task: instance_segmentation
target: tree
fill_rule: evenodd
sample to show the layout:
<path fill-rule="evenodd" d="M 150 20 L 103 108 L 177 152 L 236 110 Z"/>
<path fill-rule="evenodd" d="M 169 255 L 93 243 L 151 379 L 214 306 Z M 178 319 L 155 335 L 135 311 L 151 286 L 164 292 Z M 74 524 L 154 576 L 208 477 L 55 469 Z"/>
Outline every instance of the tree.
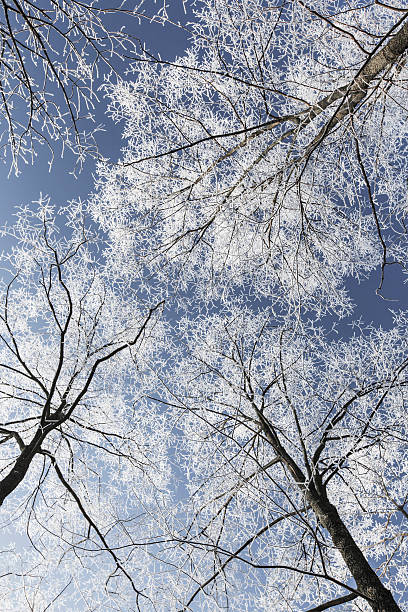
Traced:
<path fill-rule="evenodd" d="M 80 166 L 88 155 L 97 156 L 97 145 L 94 135 L 101 127 L 93 124 L 93 113 L 98 101 L 98 90 L 107 78 L 120 77 L 120 65 L 132 58 L 137 42 L 132 31 L 132 19 L 153 19 L 160 14 L 160 9 L 148 17 L 140 2 L 138 9 L 128 9 L 126 3 L 117 3 L 112 6 L 103 2 L 84 3 L 77 0 L 60 1 L 44 0 L 37 2 L 12 0 L 0 3 L 0 115 L 2 124 L 0 145 L 6 159 L 11 155 L 11 171 L 18 173 L 21 162 L 27 163 L 32 162 L 38 153 L 38 144 L 45 144 L 50 151 L 51 163 L 54 156 L 54 146 L 71 150 Z"/>
<path fill-rule="evenodd" d="M 228 316 L 215 315 L 184 324 L 182 345 L 173 347 L 176 362 L 171 382 L 166 381 L 167 393 L 158 397 L 167 403 L 168 418 L 178 426 L 178 460 L 188 478 L 190 497 L 186 503 L 188 510 L 185 528 L 168 532 L 168 540 L 178 543 L 185 556 L 183 570 L 190 573 L 191 581 L 185 585 L 182 609 L 260 609 L 295 610 L 321 610 L 353 600 L 358 610 L 401 610 L 394 601 L 407 597 L 404 585 L 407 465 L 405 460 L 407 435 L 405 414 L 407 378 L 406 318 L 402 317 L 390 332 L 376 330 L 345 341 L 328 341 L 322 329 L 302 329 L 302 333 L 275 319 L 272 323 L 266 311 L 256 315 L 250 310 L 237 308 Z"/>
<path fill-rule="evenodd" d="M 405 60 L 408 37 L 405 11 L 374 3 L 345 9 L 318 1 L 312 9 L 298 1 L 294 5 L 210 2 L 202 8 L 189 51 L 175 63 L 164 62 L 146 52 L 135 67 L 133 83 L 121 83 L 112 90 L 111 113 L 116 120 L 124 119 L 129 143 L 123 161 L 115 168 L 102 169 L 100 182 L 105 184 L 104 201 L 96 201 L 95 212 L 105 228 L 130 227 L 137 259 L 141 253 L 155 270 L 171 266 L 170 277 L 186 284 L 205 275 L 215 293 L 244 285 L 253 287 L 258 295 L 321 309 L 343 311 L 349 307 L 341 285 L 345 276 L 364 276 L 381 264 L 383 270 L 394 261 L 405 263 L 405 244 L 400 245 L 406 198 L 405 124 L 406 110 Z"/>
<path fill-rule="evenodd" d="M 86 227 L 82 204 L 73 202 L 64 210 L 57 211 L 44 199 L 36 207 L 21 209 L 16 224 L 2 231 L 16 244 L 9 254 L 2 256 L 0 335 L 0 400 L 2 407 L 0 434 L 0 503 L 3 507 L 2 525 L 21 524 L 38 560 L 32 565 L 29 553 L 21 563 L 17 551 L 7 550 L 7 569 L 1 579 L 13 576 L 12 588 L 2 585 L 3 609 L 44 609 L 52 604 L 59 606 L 58 596 L 77 581 L 76 572 L 70 565 L 71 554 L 81 563 L 93 565 L 98 554 L 99 578 L 94 579 L 94 589 L 106 580 L 105 603 L 108 607 L 113 582 L 128 581 L 136 601 L 143 595 L 123 563 L 117 547 L 121 530 L 129 539 L 141 521 L 126 514 L 127 525 L 122 525 L 122 507 L 133 508 L 135 501 L 125 499 L 133 487 L 139 487 L 138 501 L 149 506 L 149 496 L 159 484 L 155 464 L 162 462 L 163 450 L 153 429 L 147 440 L 142 438 L 155 414 L 139 414 L 140 406 L 133 407 L 129 399 L 143 387 L 147 366 L 161 333 L 158 318 L 162 304 L 146 307 L 131 291 L 113 283 L 100 261 L 95 265 L 98 243 L 96 234 Z M 58 566 L 58 578 L 48 582 L 42 570 Z M 22 591 L 15 587 L 21 579 Z M 91 587 L 86 597 L 92 601 Z M 121 486 L 126 483 L 128 494 Z"/>
<path fill-rule="evenodd" d="M 406 602 L 406 417 L 407 317 L 397 312 L 392 331 L 357 326 L 353 338 L 337 340 L 332 325 L 354 307 L 347 291 L 347 278 L 364 279 L 376 269 L 379 273 L 377 293 L 382 294 L 388 266 L 397 265 L 406 271 L 406 96 L 408 29 L 406 8 L 385 3 L 273 2 L 208 0 L 197 10 L 191 45 L 184 56 L 171 63 L 144 52 L 134 72 L 134 83 L 121 83 L 111 91 L 113 118 L 124 121 L 128 147 L 117 166 L 100 165 L 99 192 L 91 203 L 93 216 L 111 237 L 110 266 L 129 279 L 144 277 L 146 295 L 164 294 L 174 301 L 172 344 L 167 341 L 165 354 L 173 353 L 162 368 L 156 367 L 158 382 L 147 397 L 162 407 L 173 449 L 174 477 L 185 484 L 177 494 L 183 500 L 167 513 L 149 550 L 155 550 L 156 587 L 151 596 L 159 609 L 206 610 L 324 610 L 341 605 L 344 610 L 400 611 Z"/>

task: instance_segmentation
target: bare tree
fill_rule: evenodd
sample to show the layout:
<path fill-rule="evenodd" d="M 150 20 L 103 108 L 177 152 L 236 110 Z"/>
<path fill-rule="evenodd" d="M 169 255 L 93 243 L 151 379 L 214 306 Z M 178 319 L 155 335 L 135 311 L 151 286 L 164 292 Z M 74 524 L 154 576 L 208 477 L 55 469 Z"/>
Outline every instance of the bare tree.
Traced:
<path fill-rule="evenodd" d="M 128 571 L 114 545 L 114 523 L 121 521 L 114 508 L 124 504 L 114 497 L 113 474 L 110 483 L 113 492 L 102 496 L 104 478 L 100 474 L 113 468 L 136 473 L 142 471 L 148 481 L 155 462 L 149 449 L 154 436 L 141 442 L 138 431 L 127 413 L 126 394 L 142 383 L 152 344 L 159 331 L 157 316 L 163 304 L 147 308 L 133 300 L 130 287 L 125 292 L 111 284 L 100 262 L 97 267 L 93 261 L 96 247 L 95 237 L 85 226 L 80 204 L 72 204 L 59 218 L 68 225 L 59 237 L 58 214 L 43 200 L 35 211 L 22 210 L 16 225 L 3 231 L 17 242 L 12 253 L 2 257 L 0 359 L 0 399 L 2 410 L 0 433 L 0 504 L 11 522 L 22 520 L 28 537 L 36 551 L 45 559 L 44 534 L 52 533 L 59 549 L 62 541 L 79 550 L 95 547 L 109 558 L 105 580 L 115 581 L 117 575 L 128 581 L 137 605 L 143 589 L 133 573 Z M 28 586 L 30 570 L 25 574 L 25 599 L 30 608 L 44 607 L 59 598 L 45 589 L 40 595 Z M 106 520 L 109 504 L 112 515 L 107 527 Z M 157 444 L 154 452 L 158 461 L 160 454 Z"/>
<path fill-rule="evenodd" d="M 156 600 L 166 610 L 323 610 L 342 605 L 344 610 L 401 611 L 406 601 L 406 421 L 407 316 L 395 313 L 395 325 L 388 333 L 356 324 L 356 334 L 346 342 L 335 338 L 337 318 L 354 311 L 346 286 L 349 278 L 363 279 L 376 269 L 380 294 L 388 266 L 397 264 L 407 271 L 406 187 L 408 14 L 405 6 L 380 2 L 338 4 L 319 0 L 313 3 L 209 0 L 200 6 L 189 49 L 173 63 L 143 52 L 132 82 L 112 88 L 111 113 L 124 120 L 129 143 L 122 161 L 101 168 L 99 191 L 91 203 L 94 217 L 112 237 L 111 265 L 130 278 L 148 270 L 147 292 L 153 277 L 163 292 L 170 292 L 181 315 L 174 327 L 173 359 L 156 368 L 160 381 L 148 397 L 165 409 L 173 439 L 175 471 L 186 484 L 182 503 L 160 523 L 161 546 L 156 553 Z"/>
<path fill-rule="evenodd" d="M 172 378 L 161 372 L 164 389 L 155 399 L 166 404 L 170 421 L 177 423 L 180 437 L 178 459 L 189 480 L 191 496 L 185 498 L 186 521 L 182 529 L 167 532 L 167 540 L 179 549 L 180 566 L 191 578 L 180 587 L 181 609 L 268 609 L 273 604 L 276 610 L 323 610 L 350 602 L 350 609 L 384 612 L 403 610 L 405 592 L 401 570 L 405 567 L 406 489 L 407 469 L 405 459 L 407 436 L 404 408 L 407 395 L 407 370 L 406 317 L 392 331 L 368 331 L 348 341 L 328 341 L 322 329 L 303 329 L 301 333 L 269 319 L 267 311 L 258 314 L 236 307 L 231 313 L 183 322 L 184 335 L 173 346 L 175 361 Z M 164 544 L 161 556 L 164 564 L 174 555 Z"/>

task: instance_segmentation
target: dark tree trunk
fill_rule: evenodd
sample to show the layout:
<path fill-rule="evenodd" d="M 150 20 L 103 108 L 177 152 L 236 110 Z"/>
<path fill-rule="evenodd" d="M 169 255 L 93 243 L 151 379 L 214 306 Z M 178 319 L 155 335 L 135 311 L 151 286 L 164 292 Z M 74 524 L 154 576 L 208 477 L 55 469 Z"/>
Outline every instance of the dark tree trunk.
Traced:
<path fill-rule="evenodd" d="M 391 592 L 384 586 L 376 573 L 371 567 L 339 515 L 337 509 L 333 506 L 325 495 L 312 492 L 308 493 L 308 500 L 323 527 L 329 532 L 334 546 L 339 550 L 356 583 L 358 591 L 366 598 L 374 612 L 402 612 L 396 603 Z"/>
<path fill-rule="evenodd" d="M 11 470 L 0 482 L 0 507 L 4 501 L 18 486 L 24 478 L 36 453 L 38 452 L 45 437 L 45 430 L 39 429 L 38 430 L 32 440 L 22 451 Z"/>
<path fill-rule="evenodd" d="M 358 591 L 368 602 L 374 612 L 402 612 L 396 603 L 391 592 L 386 588 L 370 565 L 341 518 L 335 506 L 331 504 L 321 483 L 318 490 L 313 482 L 307 483 L 302 471 L 283 446 L 273 428 L 261 412 L 257 409 L 257 413 L 266 437 L 274 449 L 277 455 L 287 467 L 298 486 L 305 492 L 305 497 L 322 525 L 328 532 L 335 548 L 341 553 L 347 567 L 355 580 Z"/>

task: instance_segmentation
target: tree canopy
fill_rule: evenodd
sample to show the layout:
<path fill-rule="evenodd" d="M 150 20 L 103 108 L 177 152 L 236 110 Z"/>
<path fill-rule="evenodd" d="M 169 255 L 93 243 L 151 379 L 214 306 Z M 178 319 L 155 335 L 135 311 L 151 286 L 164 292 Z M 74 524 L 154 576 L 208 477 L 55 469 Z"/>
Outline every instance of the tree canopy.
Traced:
<path fill-rule="evenodd" d="M 407 607 L 407 424 L 408 313 L 396 305 L 391 329 L 354 319 L 354 331 L 347 334 L 341 321 L 356 312 L 349 280 L 364 282 L 375 274 L 378 294 L 386 300 L 385 282 L 392 266 L 405 274 L 407 265 L 407 91 L 408 9 L 397 4 L 328 1 L 206 0 L 195 5 L 188 49 L 172 62 L 143 47 L 134 59 L 128 77 L 108 85 L 111 117 L 120 124 L 127 143 L 120 160 L 99 161 L 95 192 L 86 203 L 70 203 L 58 212 L 46 201 L 20 211 L 15 226 L 2 230 L 16 241 L 16 248 L 3 257 L 1 328 L 2 473 L 0 495 L 7 523 L 20 530 L 29 555 L 5 549 L 7 566 L 0 587 L 7 609 L 135 610 L 316 612 L 323 610 L 398 612 Z"/>

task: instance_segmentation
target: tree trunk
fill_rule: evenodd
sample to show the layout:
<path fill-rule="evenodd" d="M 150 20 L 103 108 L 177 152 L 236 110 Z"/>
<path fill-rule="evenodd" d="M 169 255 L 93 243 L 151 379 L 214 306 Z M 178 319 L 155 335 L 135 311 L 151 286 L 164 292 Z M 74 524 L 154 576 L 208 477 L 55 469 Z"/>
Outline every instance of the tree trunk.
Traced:
<path fill-rule="evenodd" d="M 45 431 L 39 428 L 32 440 L 22 451 L 11 470 L 0 482 L 0 507 L 9 494 L 13 492 L 24 478 L 30 466 L 32 459 L 38 451 L 45 436 Z"/>
<path fill-rule="evenodd" d="M 326 496 L 310 491 L 307 496 L 310 504 L 323 527 L 329 532 L 334 545 L 340 552 L 357 585 L 357 589 L 367 600 L 374 612 L 401 612 L 391 593 L 382 583 L 376 573 L 371 567 L 337 512 L 336 508 L 330 503 Z"/>

